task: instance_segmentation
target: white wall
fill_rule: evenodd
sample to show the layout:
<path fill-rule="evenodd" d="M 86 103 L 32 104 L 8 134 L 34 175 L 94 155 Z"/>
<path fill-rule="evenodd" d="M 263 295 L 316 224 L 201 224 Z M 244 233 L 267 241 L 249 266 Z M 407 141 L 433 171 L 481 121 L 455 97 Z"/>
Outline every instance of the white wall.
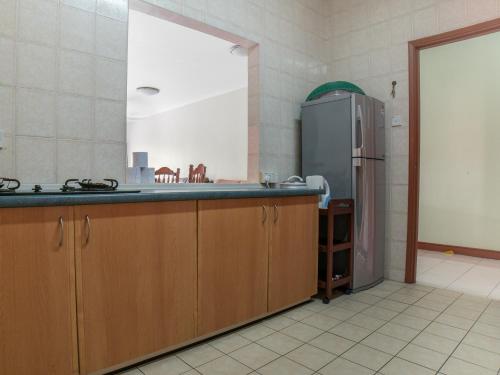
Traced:
<path fill-rule="evenodd" d="M 407 41 L 470 25 L 500 16 L 500 1 L 495 0 L 329 0 L 330 9 L 328 20 L 328 48 L 330 66 L 328 80 L 349 80 L 359 85 L 369 94 L 386 102 L 386 142 L 388 190 L 387 201 L 387 220 L 386 277 L 396 280 L 404 280 L 406 245 L 408 174 L 408 62 Z M 390 124 L 392 114 L 400 114 L 405 126 L 392 128 Z M 393 80 L 398 81 L 396 99 L 390 98 L 391 84 Z"/>
<path fill-rule="evenodd" d="M 141 151 L 149 151 L 149 166 L 157 168 L 166 166 L 172 169 L 181 168 L 181 177 L 187 177 L 190 164 L 202 163 L 207 166 L 207 176 L 211 179 L 232 179 L 247 180 L 248 134 L 247 110 L 248 90 L 244 88 L 194 103 L 139 120 L 129 120 L 127 134 L 128 151 L 130 164 L 132 160 L 132 152 Z"/>
<path fill-rule="evenodd" d="M 500 166 L 498 153 L 500 149 L 500 107 L 497 102 L 500 94 L 500 32 L 424 50 L 420 54 L 421 140 L 420 156 L 419 241 L 495 250 L 500 251 L 500 237 L 497 232 L 500 227 Z"/>

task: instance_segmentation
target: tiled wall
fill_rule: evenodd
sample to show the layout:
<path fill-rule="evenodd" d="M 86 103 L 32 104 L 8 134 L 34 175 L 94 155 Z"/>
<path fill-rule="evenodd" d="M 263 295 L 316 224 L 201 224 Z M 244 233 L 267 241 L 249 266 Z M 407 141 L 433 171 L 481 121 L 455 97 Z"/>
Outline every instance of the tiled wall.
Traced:
<path fill-rule="evenodd" d="M 326 34 L 325 29 L 328 0 L 147 0 L 148 2 L 259 43 L 260 47 L 260 135 L 259 156 L 260 170 L 276 172 L 281 179 L 300 172 L 300 131 L 298 121 L 300 113 L 300 106 L 310 91 L 325 80 L 327 71 Z"/>
<path fill-rule="evenodd" d="M 126 98 L 127 0 L 0 0 L 0 129 L 5 132 L 5 148 L 0 150 L 0 175 L 15 176 L 27 183 L 36 182 L 46 183 L 63 182 L 66 178 L 87 176 L 94 177 L 113 176 L 123 180 L 125 171 L 126 143 L 125 103 Z"/>
<path fill-rule="evenodd" d="M 404 274 L 406 245 L 408 157 L 408 100 L 407 41 L 470 25 L 500 16 L 500 0 L 330 0 L 328 27 L 328 44 L 330 67 L 328 76 L 329 80 L 349 80 L 359 85 L 370 95 L 385 101 L 387 115 L 386 126 L 388 193 L 387 210 L 388 214 L 387 225 L 386 276 L 396 280 L 403 280 Z M 392 128 L 390 124 L 393 113 L 403 117 L 403 126 Z M 397 80 L 396 99 L 390 96 L 392 80 Z"/>

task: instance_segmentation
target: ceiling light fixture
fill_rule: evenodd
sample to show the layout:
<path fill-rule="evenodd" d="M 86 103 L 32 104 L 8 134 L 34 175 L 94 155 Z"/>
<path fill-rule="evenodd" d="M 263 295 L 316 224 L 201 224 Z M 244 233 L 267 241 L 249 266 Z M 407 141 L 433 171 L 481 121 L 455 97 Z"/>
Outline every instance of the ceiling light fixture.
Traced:
<path fill-rule="evenodd" d="M 140 93 L 147 96 L 151 96 L 159 94 L 160 90 L 159 88 L 148 86 L 143 86 L 141 87 L 137 87 L 136 91 L 137 90 Z"/>
<path fill-rule="evenodd" d="M 247 50 L 245 48 L 238 44 L 231 46 L 229 51 L 230 51 L 231 54 L 236 56 L 245 57 L 248 55 Z"/>

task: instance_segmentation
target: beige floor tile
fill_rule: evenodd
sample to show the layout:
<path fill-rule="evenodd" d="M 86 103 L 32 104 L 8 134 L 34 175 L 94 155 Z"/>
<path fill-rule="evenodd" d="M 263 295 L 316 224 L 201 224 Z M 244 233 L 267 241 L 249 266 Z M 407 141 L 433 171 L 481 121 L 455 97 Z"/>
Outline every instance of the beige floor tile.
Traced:
<path fill-rule="evenodd" d="M 380 333 L 375 332 L 364 339 L 361 343 L 372 348 L 382 351 L 388 354 L 395 355 L 408 343 L 402 340 L 396 339 L 396 338 L 380 334 Z"/>
<path fill-rule="evenodd" d="M 467 332 L 467 331 L 459 328 L 453 327 L 441 323 L 433 322 L 423 331 L 425 332 L 443 337 L 456 341 L 461 341 Z"/>
<path fill-rule="evenodd" d="M 500 339 L 498 339 L 486 336 L 473 332 L 469 332 L 465 337 L 462 343 L 477 347 L 486 350 L 499 354 L 500 354 Z"/>
<path fill-rule="evenodd" d="M 370 305 L 365 303 L 359 302 L 351 299 L 347 299 L 336 305 L 339 307 L 356 312 L 360 312 L 370 307 Z"/>
<path fill-rule="evenodd" d="M 474 320 L 467 319 L 444 313 L 435 319 L 435 322 L 446 324 L 453 327 L 460 328 L 465 330 L 469 330 L 475 322 Z"/>
<path fill-rule="evenodd" d="M 289 353 L 285 356 L 304 366 L 315 371 L 317 371 L 328 363 L 335 359 L 335 355 L 310 345 L 306 344 Z"/>
<path fill-rule="evenodd" d="M 363 314 L 380 320 L 388 321 L 394 318 L 398 313 L 394 311 L 383 308 L 379 306 L 373 306 L 363 311 Z"/>
<path fill-rule="evenodd" d="M 497 375 L 497 371 L 490 370 L 480 366 L 451 357 L 446 362 L 440 370 L 441 373 L 448 375 Z"/>
<path fill-rule="evenodd" d="M 395 292 L 394 290 L 390 290 L 379 287 L 375 287 L 365 291 L 365 292 L 381 298 L 386 298 Z"/>
<path fill-rule="evenodd" d="M 323 314 L 338 320 L 343 320 L 341 321 L 348 319 L 356 314 L 356 312 L 342 308 L 337 306 L 334 306 L 330 308 L 321 312 Z"/>
<path fill-rule="evenodd" d="M 255 324 L 237 331 L 237 333 L 244 337 L 245 338 L 252 341 L 256 341 L 262 338 L 270 335 L 274 333 L 276 331 L 262 324 Z"/>
<path fill-rule="evenodd" d="M 197 371 L 204 375 L 246 375 L 252 372 L 252 369 L 249 368 L 238 362 L 230 357 L 226 355 L 225 356 L 218 358 L 199 367 L 197 367 Z"/>
<path fill-rule="evenodd" d="M 452 355 L 453 357 L 496 371 L 500 370 L 500 354 L 495 353 L 465 344 L 460 344 Z"/>
<path fill-rule="evenodd" d="M 396 357 L 395 357 L 379 371 L 380 374 L 387 375 L 434 375 L 435 371 L 429 369 Z"/>
<path fill-rule="evenodd" d="M 431 322 L 432 321 L 421 318 L 412 316 L 405 313 L 401 313 L 401 314 L 394 318 L 391 322 L 394 323 L 418 330 L 422 330 L 426 327 L 431 323 Z"/>
<path fill-rule="evenodd" d="M 361 344 L 358 344 L 343 354 L 342 357 L 351 361 L 358 364 L 371 369 L 377 371 L 385 365 L 392 357 L 390 355 Z"/>
<path fill-rule="evenodd" d="M 263 321 L 262 322 L 263 325 L 277 331 L 285 328 L 296 323 L 296 320 L 294 320 L 282 315 L 278 315 L 271 318 L 269 318 Z"/>
<path fill-rule="evenodd" d="M 474 326 L 471 329 L 472 332 L 475 332 L 487 336 L 495 338 L 500 339 L 500 328 L 486 324 L 478 322 L 476 322 Z"/>
<path fill-rule="evenodd" d="M 324 333 L 311 341 L 309 344 L 334 354 L 339 355 L 343 353 L 354 345 L 355 345 L 355 342 L 341 337 L 330 333 Z"/>
<path fill-rule="evenodd" d="M 478 310 L 468 308 L 463 306 L 451 304 L 444 312 L 444 313 L 468 319 L 474 320 L 478 319 L 481 314 L 481 311 L 476 311 Z"/>
<path fill-rule="evenodd" d="M 313 373 L 313 371 L 285 357 L 280 357 L 280 358 L 272 362 L 261 368 L 258 372 L 263 375 L 309 375 Z"/>
<path fill-rule="evenodd" d="M 418 335 L 419 331 L 411 328 L 390 322 L 377 330 L 377 332 L 408 342 Z"/>
<path fill-rule="evenodd" d="M 394 301 L 407 304 L 413 304 L 418 301 L 421 297 L 414 295 L 410 295 L 406 293 L 401 293 L 397 292 L 397 293 L 392 294 L 386 298 Z"/>
<path fill-rule="evenodd" d="M 278 358 L 280 356 L 274 352 L 255 343 L 253 343 L 229 354 L 230 356 L 249 367 L 255 370 Z"/>
<path fill-rule="evenodd" d="M 350 340 L 358 342 L 366 337 L 374 331 L 374 330 L 361 327 L 345 322 L 330 330 L 329 332 Z"/>
<path fill-rule="evenodd" d="M 203 364 L 213 360 L 223 355 L 223 353 L 218 350 L 207 344 L 203 344 L 191 348 L 176 354 L 177 356 L 189 365 L 193 367 L 197 367 Z"/>
<path fill-rule="evenodd" d="M 424 332 L 421 332 L 412 342 L 413 344 L 436 351 L 437 352 L 442 353 L 450 356 L 454 349 L 458 346 L 458 342 L 449 339 Z"/>
<path fill-rule="evenodd" d="M 144 375 L 139 369 L 135 368 L 131 369 L 130 369 L 123 372 L 119 372 L 118 375 Z"/>
<path fill-rule="evenodd" d="M 412 344 L 408 344 L 399 354 L 398 352 L 398 357 L 406 360 L 437 371 L 444 363 L 447 359 L 448 355 L 429 349 Z"/>
<path fill-rule="evenodd" d="M 351 299 L 358 302 L 362 302 L 363 303 L 372 305 L 377 303 L 381 301 L 383 299 L 381 298 L 373 295 L 366 292 L 367 291 L 363 291 L 350 295 Z"/>
<path fill-rule="evenodd" d="M 421 307 L 439 312 L 441 312 L 445 310 L 450 304 L 449 302 L 441 300 L 435 300 L 430 298 L 426 296 L 416 302 L 415 305 Z"/>
<path fill-rule="evenodd" d="M 347 320 L 348 323 L 372 330 L 375 330 L 382 326 L 386 323 L 386 321 L 374 318 L 371 317 L 362 313 L 360 313 L 356 315 Z"/>
<path fill-rule="evenodd" d="M 324 331 L 306 324 L 298 322 L 280 331 L 287 335 L 295 338 L 304 342 L 309 341 L 323 333 Z"/>
<path fill-rule="evenodd" d="M 194 369 L 191 370 L 182 374 L 183 375 L 198 375 L 201 373 Z"/>
<path fill-rule="evenodd" d="M 251 341 L 247 339 L 236 333 L 223 336 L 209 342 L 209 344 L 224 353 L 229 353 L 251 343 Z"/>
<path fill-rule="evenodd" d="M 372 375 L 376 373 L 372 370 L 367 368 L 339 357 L 329 364 L 320 370 L 319 373 L 323 375 Z"/>
<path fill-rule="evenodd" d="M 294 308 L 282 314 L 287 317 L 295 320 L 298 321 L 302 320 L 307 317 L 314 314 L 315 312 L 305 308 L 301 306 L 302 307 Z"/>
<path fill-rule="evenodd" d="M 403 312 L 407 315 L 408 315 L 428 320 L 434 320 L 440 313 L 436 311 L 412 305 L 407 309 Z"/>
<path fill-rule="evenodd" d="M 394 311 L 399 313 L 404 311 L 410 307 L 411 305 L 399 302 L 386 299 L 383 299 L 375 305 L 389 310 Z"/>
<path fill-rule="evenodd" d="M 309 325 L 322 330 L 326 331 L 343 322 L 341 320 L 335 319 L 326 315 L 319 313 L 310 316 L 302 320 L 302 322 Z"/>
<path fill-rule="evenodd" d="M 191 367 L 181 360 L 175 356 L 171 356 L 154 361 L 150 362 L 138 368 L 146 375 L 179 375 L 191 370 Z"/>
<path fill-rule="evenodd" d="M 500 327 L 500 317 L 492 314 L 489 314 L 485 312 L 486 313 L 483 313 L 479 319 L 479 322 L 491 325 L 496 327 Z"/>
<path fill-rule="evenodd" d="M 257 343 L 279 354 L 283 355 L 302 345 L 303 342 L 279 332 L 275 333 L 257 341 Z"/>
<path fill-rule="evenodd" d="M 319 312 L 324 310 L 328 308 L 330 306 L 327 304 L 323 303 L 321 299 L 315 298 L 306 304 L 302 306 L 305 308 L 314 312 Z"/>

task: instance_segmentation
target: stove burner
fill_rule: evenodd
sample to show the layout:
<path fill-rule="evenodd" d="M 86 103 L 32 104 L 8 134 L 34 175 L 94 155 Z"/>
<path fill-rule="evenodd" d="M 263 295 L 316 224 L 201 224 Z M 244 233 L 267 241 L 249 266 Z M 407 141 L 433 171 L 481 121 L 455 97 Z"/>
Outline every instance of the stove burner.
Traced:
<path fill-rule="evenodd" d="M 11 178 L 4 177 L 0 177 L 0 193 L 4 193 L 6 192 L 11 193 L 16 191 L 20 186 L 21 185 L 19 180 Z"/>
<path fill-rule="evenodd" d="M 66 192 L 75 192 L 82 191 L 80 192 L 109 191 L 115 191 L 119 184 L 117 180 L 113 179 L 104 179 L 105 182 L 94 182 L 90 179 L 84 179 L 80 180 L 76 179 L 68 179 L 61 188 L 61 191 Z"/>

